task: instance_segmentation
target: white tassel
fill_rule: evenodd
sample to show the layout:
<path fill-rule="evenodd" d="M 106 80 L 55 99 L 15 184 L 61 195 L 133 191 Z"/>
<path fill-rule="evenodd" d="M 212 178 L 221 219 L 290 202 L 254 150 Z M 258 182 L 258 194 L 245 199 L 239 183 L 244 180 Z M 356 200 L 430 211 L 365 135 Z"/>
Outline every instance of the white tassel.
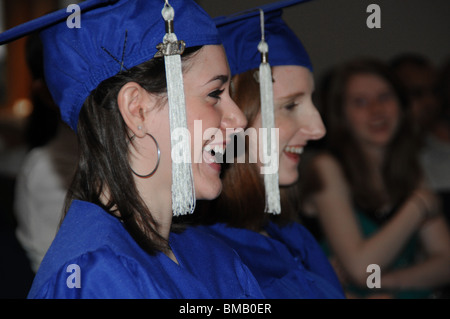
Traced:
<path fill-rule="evenodd" d="M 276 214 L 280 214 L 281 210 L 278 171 L 278 148 L 276 136 L 271 133 L 275 130 L 274 108 L 273 91 L 271 67 L 267 60 L 268 52 L 268 45 L 265 41 L 264 32 L 264 13 L 260 8 L 261 22 L 261 27 L 262 39 L 258 46 L 258 50 L 261 52 L 262 60 L 259 69 L 259 76 L 260 90 L 262 127 L 266 129 L 267 133 L 264 138 L 265 149 L 262 153 L 265 158 L 263 158 L 263 163 L 269 163 L 269 157 L 276 161 L 276 163 L 270 163 L 271 165 L 275 165 L 276 169 L 275 172 L 264 173 L 264 180 L 266 196 L 266 212 Z"/>
<path fill-rule="evenodd" d="M 185 45 L 183 41 L 178 41 L 173 29 L 174 10 L 166 0 L 162 13 L 163 17 L 166 22 L 166 34 L 163 39 L 163 43 L 158 45 L 159 52 L 154 57 L 164 56 L 166 75 L 169 110 L 170 129 L 172 150 L 176 144 L 179 151 L 181 160 L 174 160 L 172 157 L 172 208 L 174 216 L 189 214 L 193 213 L 196 204 L 194 182 L 191 163 L 190 139 L 185 139 L 181 142 L 175 140 L 174 131 L 179 128 L 187 130 L 186 112 L 182 70 L 181 57 Z"/>

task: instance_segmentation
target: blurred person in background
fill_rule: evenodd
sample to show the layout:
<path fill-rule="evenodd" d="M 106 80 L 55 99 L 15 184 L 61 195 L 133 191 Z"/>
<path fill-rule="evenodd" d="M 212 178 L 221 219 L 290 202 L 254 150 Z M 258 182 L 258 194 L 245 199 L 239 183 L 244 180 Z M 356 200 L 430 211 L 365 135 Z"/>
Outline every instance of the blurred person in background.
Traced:
<path fill-rule="evenodd" d="M 21 167 L 16 180 L 14 199 L 14 211 L 17 222 L 16 235 L 19 241 L 26 252 L 31 264 L 32 270 L 36 272 L 44 256 L 55 236 L 62 217 L 65 197 L 75 172 L 78 159 L 78 147 L 76 135 L 61 119 L 59 110 L 52 98 L 45 81 L 42 46 L 38 33 L 33 33 L 27 40 L 26 51 L 27 60 L 32 76 L 32 90 L 31 95 L 33 106 L 33 110 L 28 120 L 26 133 L 27 143 L 30 149 Z"/>
<path fill-rule="evenodd" d="M 433 296 L 433 292 L 450 282 L 450 235 L 441 211 L 440 201 L 427 185 L 421 169 L 413 128 L 410 121 L 410 113 L 408 101 L 400 85 L 388 66 L 377 60 L 360 59 L 336 68 L 333 73 L 323 110 L 327 134 L 325 149 L 317 153 L 302 170 L 304 174 L 301 183 L 302 210 L 304 215 L 314 219 L 318 223 L 324 245 L 347 292 L 349 297 L 409 298 Z M 381 289 L 371 289 L 367 287 L 367 267 L 371 264 L 377 264 L 381 270 Z"/>
<path fill-rule="evenodd" d="M 411 102 L 413 110 L 413 118 L 418 135 L 418 143 L 421 147 L 420 158 L 428 184 L 440 197 L 443 203 L 443 211 L 450 223 L 450 153 L 450 106 L 449 102 L 450 82 L 450 62 L 444 63 L 441 68 L 436 67 L 429 59 L 422 55 L 410 53 L 397 56 L 391 62 L 391 66 L 405 88 Z"/>

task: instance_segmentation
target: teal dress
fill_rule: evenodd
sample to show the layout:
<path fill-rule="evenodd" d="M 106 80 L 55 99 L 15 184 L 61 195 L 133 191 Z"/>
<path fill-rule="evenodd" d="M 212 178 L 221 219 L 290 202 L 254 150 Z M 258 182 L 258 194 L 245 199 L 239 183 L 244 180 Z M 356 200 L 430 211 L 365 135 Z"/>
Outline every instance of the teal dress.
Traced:
<path fill-rule="evenodd" d="M 379 288 L 362 288 L 350 284 L 343 287 L 347 291 L 362 297 L 365 297 L 374 293 L 384 293 L 384 292 L 393 294 L 396 299 L 417 299 L 428 298 L 431 294 L 431 292 L 427 290 L 411 290 L 393 291 L 383 290 L 383 287 Z M 360 209 L 355 209 L 356 217 L 358 218 L 363 234 L 365 238 L 369 238 L 381 228 L 384 224 L 393 214 L 395 210 L 388 214 L 383 218 L 377 218 L 362 212 Z M 388 270 L 403 268 L 415 263 L 417 256 L 418 242 L 417 235 L 414 235 L 399 254 Z M 328 256 L 332 255 L 331 249 L 325 240 L 321 240 L 321 245 Z M 370 273 L 367 274 L 369 277 Z"/>

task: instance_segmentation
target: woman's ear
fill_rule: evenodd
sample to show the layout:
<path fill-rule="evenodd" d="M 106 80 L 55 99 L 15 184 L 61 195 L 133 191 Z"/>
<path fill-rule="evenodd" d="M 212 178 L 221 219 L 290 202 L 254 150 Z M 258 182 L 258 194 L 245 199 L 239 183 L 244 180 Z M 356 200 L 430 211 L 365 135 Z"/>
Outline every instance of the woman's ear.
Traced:
<path fill-rule="evenodd" d="M 150 110 L 151 104 L 150 94 L 136 82 L 127 82 L 120 90 L 117 98 L 119 110 L 127 126 L 137 137 L 141 137 L 145 136 L 146 132 L 145 122 L 148 115 L 148 111 Z"/>

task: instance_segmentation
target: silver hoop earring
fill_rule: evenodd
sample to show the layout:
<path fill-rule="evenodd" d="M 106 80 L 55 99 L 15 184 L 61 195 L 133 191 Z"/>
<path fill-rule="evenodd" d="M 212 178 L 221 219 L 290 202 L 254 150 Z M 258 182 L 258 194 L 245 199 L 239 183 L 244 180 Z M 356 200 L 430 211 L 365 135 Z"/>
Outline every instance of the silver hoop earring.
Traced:
<path fill-rule="evenodd" d="M 155 138 L 149 133 L 147 133 L 145 134 L 152 138 L 156 145 L 157 149 L 157 162 L 155 167 L 149 174 L 143 175 L 136 173 L 132 168 L 130 164 L 130 167 L 131 171 L 137 176 L 143 178 L 147 178 L 153 175 L 156 171 L 159 165 L 160 161 L 160 150 L 159 145 Z M 133 135 L 130 139 L 131 142 L 136 136 L 137 135 Z"/>

